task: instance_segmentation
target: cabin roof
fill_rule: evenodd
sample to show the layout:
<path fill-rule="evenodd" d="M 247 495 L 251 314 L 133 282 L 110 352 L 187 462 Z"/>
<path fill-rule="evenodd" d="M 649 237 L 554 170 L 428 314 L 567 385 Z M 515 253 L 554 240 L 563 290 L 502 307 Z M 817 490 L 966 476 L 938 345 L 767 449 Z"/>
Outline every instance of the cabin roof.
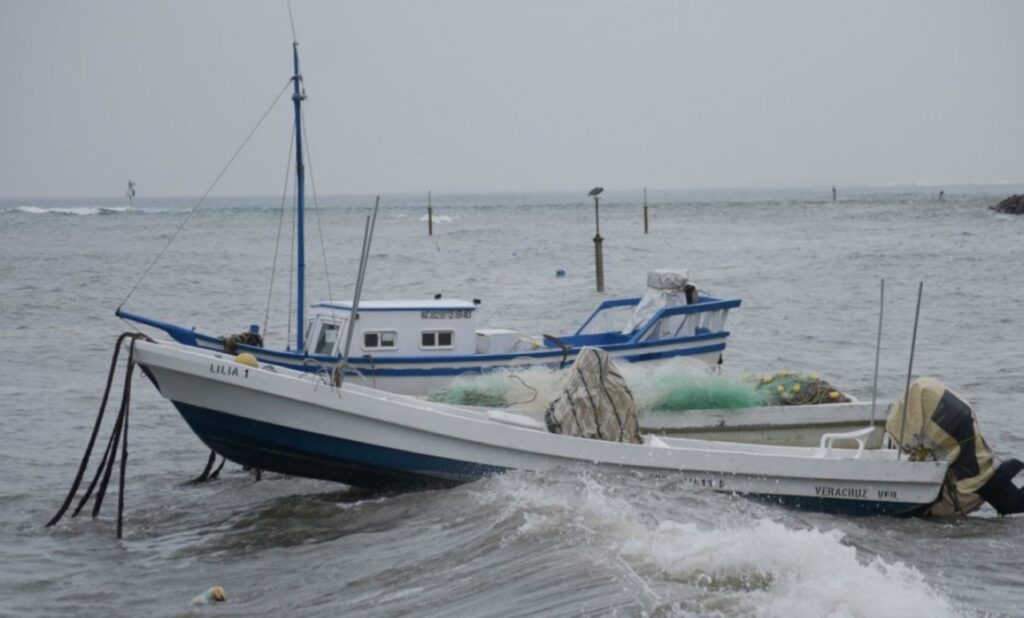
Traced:
<path fill-rule="evenodd" d="M 472 302 L 456 299 L 425 299 L 421 300 L 398 300 L 360 301 L 359 311 L 412 311 L 435 310 L 476 310 L 476 305 Z M 336 301 L 332 302 L 318 302 L 311 306 L 315 308 L 321 308 L 350 311 L 352 305 L 351 301 Z"/>

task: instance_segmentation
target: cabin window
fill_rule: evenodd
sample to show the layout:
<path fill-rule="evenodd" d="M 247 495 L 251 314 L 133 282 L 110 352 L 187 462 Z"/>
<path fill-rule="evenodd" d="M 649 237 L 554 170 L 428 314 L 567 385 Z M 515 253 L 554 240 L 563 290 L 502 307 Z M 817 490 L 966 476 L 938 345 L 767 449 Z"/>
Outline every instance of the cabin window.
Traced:
<path fill-rule="evenodd" d="M 395 331 L 368 331 L 364 333 L 364 338 L 363 349 L 395 349 L 397 342 L 397 335 Z"/>
<path fill-rule="evenodd" d="M 453 331 L 421 331 L 421 348 L 453 348 Z"/>
<path fill-rule="evenodd" d="M 323 355 L 328 355 L 333 354 L 338 339 L 339 325 L 334 323 L 323 323 L 320 329 L 314 349 L 314 354 Z"/>

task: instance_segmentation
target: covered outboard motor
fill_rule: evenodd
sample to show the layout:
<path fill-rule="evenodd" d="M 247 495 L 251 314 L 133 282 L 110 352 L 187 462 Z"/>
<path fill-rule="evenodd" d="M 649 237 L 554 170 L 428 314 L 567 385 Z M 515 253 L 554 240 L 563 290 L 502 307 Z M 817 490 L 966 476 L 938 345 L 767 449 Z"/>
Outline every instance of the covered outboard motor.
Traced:
<path fill-rule="evenodd" d="M 928 513 L 939 516 L 951 516 L 967 513 L 979 507 L 982 501 L 988 502 L 1001 514 L 1024 512 L 1024 491 L 1014 486 L 1013 479 L 1024 467 L 1016 458 L 1002 463 L 993 455 L 981 433 L 972 409 L 966 402 L 934 378 L 924 377 L 912 383 L 909 390 L 909 404 L 905 405 L 903 395 L 894 406 L 886 423 L 886 431 L 894 443 L 913 460 L 931 459 L 949 462 L 947 480 L 939 500 Z"/>
<path fill-rule="evenodd" d="M 586 346 L 580 351 L 558 396 L 549 404 L 545 416 L 545 421 L 549 431 L 572 436 L 622 442 L 641 443 L 636 403 L 625 381 L 606 351 Z"/>

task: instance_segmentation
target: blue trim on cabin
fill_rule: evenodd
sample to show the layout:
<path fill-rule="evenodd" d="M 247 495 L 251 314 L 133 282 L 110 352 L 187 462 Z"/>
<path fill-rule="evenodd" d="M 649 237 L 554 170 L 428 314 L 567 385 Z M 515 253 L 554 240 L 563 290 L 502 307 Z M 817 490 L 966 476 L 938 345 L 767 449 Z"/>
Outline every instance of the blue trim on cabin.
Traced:
<path fill-rule="evenodd" d="M 660 309 L 642 325 L 634 331 L 631 341 L 640 342 L 661 319 L 679 315 L 687 315 L 735 308 L 740 306 L 742 300 L 736 299 L 727 300 L 711 299 L 706 301 L 702 300 L 696 304 L 664 308 Z"/>
<path fill-rule="evenodd" d="M 560 361 L 564 353 L 558 348 L 545 348 L 529 351 L 495 354 L 408 356 L 385 355 L 387 356 L 372 356 L 372 364 L 376 366 L 392 364 L 413 363 L 419 364 L 464 362 L 503 361 L 521 358 L 546 358 Z M 602 349 L 612 352 L 631 351 L 682 343 L 722 340 L 727 339 L 730 333 L 726 330 L 716 333 L 709 333 L 686 337 L 643 342 L 601 345 Z M 270 351 L 272 355 L 293 358 L 301 358 L 301 356 L 286 352 Z M 267 350 L 263 348 L 248 348 L 239 344 L 238 349 L 263 353 Z M 341 357 L 329 356 L 319 356 L 318 360 L 335 362 Z M 363 362 L 370 363 L 363 357 L 351 356 L 350 362 L 357 363 Z M 689 355 L 700 353 L 691 351 L 699 348 L 680 349 L 678 352 Z M 578 353 L 579 349 L 574 349 L 570 354 Z M 672 351 L 672 355 L 676 355 L 676 351 Z"/>
<path fill-rule="evenodd" d="M 350 362 L 366 373 L 373 367 L 372 373 L 376 375 L 458 375 L 462 373 L 493 369 L 493 367 L 481 367 L 479 363 L 486 361 L 540 358 L 549 360 L 549 365 L 556 366 L 561 363 L 562 355 L 561 350 L 513 354 L 461 356 L 404 357 L 373 358 L 372 361 L 363 357 L 352 357 Z M 274 364 L 307 371 L 317 369 L 315 365 L 294 364 L 306 360 L 315 361 L 326 364 L 337 363 L 341 357 L 327 356 L 305 356 L 253 347 L 238 344 L 236 350 L 249 352 L 260 357 L 270 356 L 275 357 Z M 725 341 L 706 345 L 687 348 L 680 348 L 644 353 L 623 355 L 624 359 L 631 362 L 637 362 L 681 356 L 690 356 L 723 351 L 726 347 Z M 392 365 L 408 364 L 415 365 L 452 363 L 471 362 L 478 364 L 465 367 L 390 369 Z M 641 350 L 647 346 L 637 346 L 622 347 L 629 350 Z M 575 350 L 570 353 L 570 357 L 575 357 L 579 350 Z"/>
<path fill-rule="evenodd" d="M 631 339 L 631 335 L 625 335 L 619 332 L 604 332 L 606 333 L 581 334 L 575 334 L 559 338 L 563 343 L 575 346 L 599 346 L 603 347 L 609 345 L 626 344 Z M 550 348 L 561 349 L 552 341 L 545 338 L 544 343 L 545 347 Z"/>
<path fill-rule="evenodd" d="M 624 336 L 638 343 L 658 321 L 667 317 L 709 312 L 725 309 L 738 308 L 741 304 L 741 299 L 721 299 L 707 295 L 699 295 L 697 303 L 693 304 L 659 309 L 650 319 L 631 333 Z M 599 314 L 608 309 L 639 304 L 641 297 L 610 300 L 601 303 L 582 324 L 572 336 L 592 336 L 581 334 L 585 329 Z"/>
<path fill-rule="evenodd" d="M 457 485 L 507 470 L 501 467 L 466 462 L 377 446 L 258 421 L 176 401 L 172 402 L 198 437 L 212 450 L 238 463 L 284 474 L 335 481 L 372 489 L 398 489 Z"/>
<path fill-rule="evenodd" d="M 194 432 L 209 448 L 235 462 L 273 472 L 339 482 L 354 486 L 377 490 L 410 489 L 452 486 L 505 472 L 507 468 L 403 451 L 315 433 L 258 421 L 175 401 L 174 405 Z M 747 498 L 803 510 L 855 516 L 887 515 L 892 516 L 909 516 L 923 512 L 929 505 L 894 502 L 780 495 L 740 494 Z"/>
<path fill-rule="evenodd" d="M 638 305 L 641 299 L 639 296 L 632 298 L 608 300 L 602 302 L 590 315 L 577 330 L 573 335 L 580 335 L 581 333 L 597 315 L 607 309 L 624 306 Z"/>

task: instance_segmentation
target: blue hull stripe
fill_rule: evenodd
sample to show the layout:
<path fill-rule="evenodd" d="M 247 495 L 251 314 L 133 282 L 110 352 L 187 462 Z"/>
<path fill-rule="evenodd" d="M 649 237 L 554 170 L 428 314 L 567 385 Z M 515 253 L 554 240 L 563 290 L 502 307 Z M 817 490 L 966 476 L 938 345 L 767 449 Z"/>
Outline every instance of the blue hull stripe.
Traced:
<path fill-rule="evenodd" d="M 778 504 L 796 509 L 850 516 L 888 516 L 907 517 L 921 514 L 930 507 L 930 503 L 924 505 L 909 503 L 840 499 L 836 499 L 801 496 L 767 495 L 748 495 L 747 497 L 763 502 Z"/>
<path fill-rule="evenodd" d="M 505 468 L 412 453 L 280 426 L 178 402 L 173 402 L 190 427 L 207 446 L 231 460 L 241 464 L 290 475 L 341 482 L 352 486 L 385 490 L 452 486 L 506 471 Z M 750 494 L 749 498 L 805 510 L 848 515 L 914 515 L 926 509 L 928 505 L 812 497 Z"/>
<path fill-rule="evenodd" d="M 482 465 L 386 448 L 252 420 L 179 402 L 173 402 L 198 437 L 213 450 L 238 463 L 284 474 L 335 481 L 355 486 L 376 489 L 395 489 L 450 486 L 478 479 L 486 475 L 503 472 L 505 468 Z"/>
<path fill-rule="evenodd" d="M 538 367 L 559 368 L 561 355 L 555 362 L 517 365 L 502 365 L 420 368 L 385 368 L 376 358 L 372 364 L 353 358 L 352 365 L 358 368 L 365 376 L 388 377 L 451 376 L 480 374 L 497 369 L 520 369 L 526 367 Z M 676 349 L 644 354 L 625 355 L 621 358 L 630 362 L 639 362 L 683 356 L 688 356 L 725 351 L 726 346 L 725 342 L 716 344 L 690 348 Z M 321 367 L 314 365 L 304 365 L 277 360 L 282 356 L 268 354 L 261 349 L 240 345 L 237 349 L 250 351 L 262 360 L 291 369 L 302 371 L 319 371 Z M 328 362 L 337 362 L 339 358 L 331 358 Z M 418 361 L 402 360 L 411 364 Z M 356 375 L 355 372 L 347 372 L 347 375 Z M 529 358 L 524 354 L 518 358 Z M 443 359 L 451 361 L 455 359 Z M 436 360 L 432 362 L 444 362 Z"/>

